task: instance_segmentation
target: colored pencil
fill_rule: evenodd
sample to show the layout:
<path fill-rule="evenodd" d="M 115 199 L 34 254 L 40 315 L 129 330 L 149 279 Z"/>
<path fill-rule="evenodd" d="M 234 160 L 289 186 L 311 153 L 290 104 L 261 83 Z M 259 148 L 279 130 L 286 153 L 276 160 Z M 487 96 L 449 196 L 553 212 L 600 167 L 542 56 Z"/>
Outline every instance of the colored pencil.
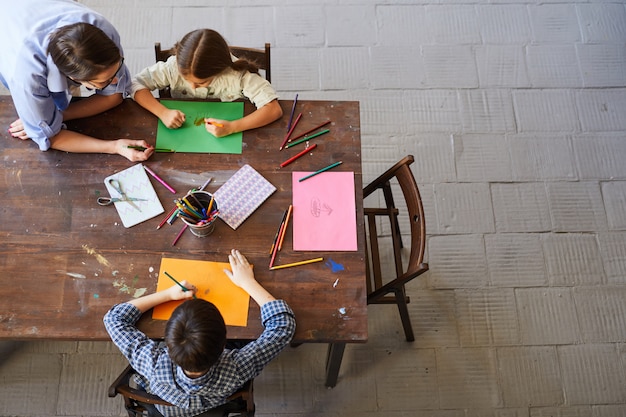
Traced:
<path fill-rule="evenodd" d="M 175 246 L 175 245 L 182 235 L 187 228 L 188 226 L 186 223 L 177 235 L 173 241 L 171 245 L 171 246 Z"/>
<path fill-rule="evenodd" d="M 161 228 L 168 220 L 174 213 L 177 209 L 177 207 L 173 207 L 164 218 L 156 228 L 157 230 Z"/>
<path fill-rule="evenodd" d="M 324 257 L 318 257 L 320 258 L 316 258 L 308 260 L 297 262 L 281 265 L 274 266 L 270 267 L 270 270 L 274 270 L 303 265 L 309 264 L 317 262 L 323 261 Z"/>
<path fill-rule="evenodd" d="M 275 244 L 274 247 L 272 255 L 270 261 L 269 266 L 270 270 L 273 266 L 277 252 L 278 252 L 278 244 Z M 281 234 L 283 229 L 284 224 L 283 222 L 280 226 L 279 231 L 279 235 Z"/>
<path fill-rule="evenodd" d="M 176 193 L 175 189 L 174 189 L 170 186 L 153 171 L 151 169 L 144 165 L 144 169 L 152 176 L 163 185 L 171 192 L 174 194 Z"/>
<path fill-rule="evenodd" d="M 200 191 L 205 190 L 203 189 L 207 187 L 205 186 L 209 186 L 208 185 L 212 180 L 212 178 L 209 178 L 198 190 Z"/>
<path fill-rule="evenodd" d="M 297 136 L 289 139 L 289 142 L 300 138 L 320 128 L 325 126 L 331 122 L 332 121 L 328 120 L 327 121 Z"/>
<path fill-rule="evenodd" d="M 299 179 L 299 182 L 301 182 L 316 175 L 331 169 L 343 163 L 341 162 L 343 161 L 338 161 L 328 166 L 310 174 L 306 176 Z"/>
<path fill-rule="evenodd" d="M 154 148 L 155 153 L 156 152 L 167 153 L 172 153 L 176 152 L 176 151 L 172 149 L 162 148 Z M 133 149 L 143 151 L 147 149 L 149 149 L 148 148 L 141 146 L 130 145 L 126 148 Z"/>
<path fill-rule="evenodd" d="M 284 138 L 279 150 L 282 150 L 289 139 L 290 136 L 298 123 L 302 116 L 302 113 L 299 113 L 295 121 L 291 127 L 291 128 L 287 133 Z"/>
<path fill-rule="evenodd" d="M 294 156 L 292 157 L 280 164 L 280 167 L 283 168 L 297 159 L 302 156 L 316 148 L 317 144 L 313 144 Z"/>
<path fill-rule="evenodd" d="M 287 215 L 288 210 L 287 208 L 284 212 L 283 216 L 280 223 L 275 235 L 269 254 L 270 256 L 274 253 L 274 248 L 278 242 L 283 223 L 284 223 Z"/>
<path fill-rule="evenodd" d="M 184 286 L 172 276 L 168 273 L 169 272 L 164 271 L 164 274 L 177 284 L 179 286 L 183 289 L 184 292 L 189 291 L 189 289 Z M 195 294 L 194 293 L 193 297 L 196 298 Z"/>
<path fill-rule="evenodd" d="M 288 209 L 288 211 L 284 224 L 284 226 L 281 237 L 280 236 L 278 251 L 282 250 L 282 245 L 285 237 L 289 221 L 292 212 L 293 206 L 294 205 L 290 205 Z"/>
<path fill-rule="evenodd" d="M 291 129 L 291 127 L 293 120 L 294 113 L 298 98 L 298 94 L 296 94 L 293 102 L 290 116 L 287 128 L 288 133 Z"/>
<path fill-rule="evenodd" d="M 286 149 L 296 145 L 322 135 L 327 133 L 331 130 L 327 129 L 326 129 L 324 130 L 316 133 L 310 136 L 305 137 L 295 142 L 291 142 L 286 145 Z"/>
<path fill-rule="evenodd" d="M 224 125 L 220 123 L 216 122 L 208 121 L 206 121 L 206 123 L 219 127 L 224 127 Z"/>

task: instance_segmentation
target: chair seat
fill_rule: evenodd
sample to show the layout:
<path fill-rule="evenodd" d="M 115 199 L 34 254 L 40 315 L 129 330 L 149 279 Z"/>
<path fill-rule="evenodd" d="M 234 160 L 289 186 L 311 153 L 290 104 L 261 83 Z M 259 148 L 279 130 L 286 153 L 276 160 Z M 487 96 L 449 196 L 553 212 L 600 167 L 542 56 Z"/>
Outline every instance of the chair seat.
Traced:
<path fill-rule="evenodd" d="M 155 395 L 148 393 L 142 389 L 131 386 L 131 377 L 137 373 L 129 364 L 114 381 L 108 389 L 108 396 L 112 398 L 120 394 L 123 398 L 125 407 L 129 417 L 145 416 L 150 417 L 154 415 L 151 410 L 154 405 L 174 406 L 172 404 Z M 228 416 L 232 413 L 242 416 L 254 417 L 255 407 L 253 395 L 253 379 L 244 384 L 240 389 L 228 398 L 228 402 L 222 406 L 218 407 L 223 413 L 223 416 Z"/>

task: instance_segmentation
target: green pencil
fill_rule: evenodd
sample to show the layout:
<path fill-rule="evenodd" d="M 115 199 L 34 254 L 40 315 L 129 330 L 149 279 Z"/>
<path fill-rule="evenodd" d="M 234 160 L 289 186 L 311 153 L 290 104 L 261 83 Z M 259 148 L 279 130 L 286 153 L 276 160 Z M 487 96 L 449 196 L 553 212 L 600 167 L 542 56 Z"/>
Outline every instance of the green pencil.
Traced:
<path fill-rule="evenodd" d="M 307 137 L 305 137 L 297 141 L 293 142 L 290 143 L 286 145 L 286 149 L 296 145 L 314 138 L 322 135 L 329 132 L 329 129 L 326 129 Z"/>
<path fill-rule="evenodd" d="M 170 153 L 172 153 L 176 152 L 176 151 L 172 149 L 162 148 L 155 148 L 155 152 Z M 147 149 L 146 147 L 130 145 L 126 147 L 128 148 L 143 151 Z"/>
<path fill-rule="evenodd" d="M 299 179 L 299 182 L 301 182 L 318 174 L 324 172 L 333 168 L 343 163 L 341 162 L 343 161 L 338 161 L 328 166 L 310 174 L 306 176 Z"/>
<path fill-rule="evenodd" d="M 184 286 L 172 276 L 168 273 L 169 272 L 164 271 L 164 274 L 177 284 L 179 286 L 183 289 L 184 292 L 189 291 L 189 289 Z M 193 298 L 197 298 L 195 294 L 193 294 Z"/>

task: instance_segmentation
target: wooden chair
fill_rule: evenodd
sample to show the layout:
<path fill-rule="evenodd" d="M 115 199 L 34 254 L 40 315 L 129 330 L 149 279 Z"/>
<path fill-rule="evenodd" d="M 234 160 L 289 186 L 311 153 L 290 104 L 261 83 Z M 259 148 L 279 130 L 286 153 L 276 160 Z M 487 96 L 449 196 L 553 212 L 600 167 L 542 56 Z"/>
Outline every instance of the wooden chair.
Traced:
<path fill-rule="evenodd" d="M 245 59 L 254 63 L 259 67 L 259 69 L 264 71 L 265 79 L 271 83 L 271 66 L 270 43 L 265 43 L 264 49 L 260 49 L 232 46 L 229 47 L 232 55 L 241 59 Z M 161 44 L 157 41 L 154 46 L 155 50 L 155 58 L 157 62 L 161 61 L 165 62 L 173 53 L 173 48 L 167 49 L 161 49 Z M 168 89 L 166 90 L 159 90 L 160 98 L 167 98 L 171 97 Z"/>
<path fill-rule="evenodd" d="M 108 396 L 112 398 L 118 394 L 122 395 L 125 407 L 128 413 L 129 417 L 151 417 L 145 404 L 170 406 L 173 405 L 155 395 L 150 394 L 139 388 L 131 387 L 131 378 L 136 372 L 129 364 L 125 369 L 111 385 L 108 391 Z M 229 397 L 228 402 L 224 407 L 224 412 L 223 416 L 228 416 L 232 413 L 242 416 L 253 417 L 255 412 L 255 407 L 253 395 L 253 380 L 250 380 L 239 390 Z"/>
<path fill-rule="evenodd" d="M 384 199 L 385 206 L 381 208 L 363 208 L 366 219 L 366 230 L 368 237 L 366 254 L 367 258 L 366 268 L 367 274 L 367 304 L 386 304 L 393 303 L 397 304 L 407 341 L 415 341 L 407 306 L 410 300 L 405 291 L 405 284 L 428 270 L 428 264 L 423 262 L 426 243 L 425 222 L 423 207 L 417 184 L 410 168 L 415 159 L 412 155 L 408 155 L 365 187 L 363 191 L 364 199 L 378 190 L 382 192 Z M 385 278 L 382 272 L 377 220 L 381 217 L 389 221 L 395 271 Z M 401 189 L 406 205 L 410 227 L 410 251 L 407 265 L 403 268 L 402 253 L 403 245 L 401 235 L 399 217 L 400 211 L 396 205 L 392 193 L 392 186 L 397 186 Z"/>

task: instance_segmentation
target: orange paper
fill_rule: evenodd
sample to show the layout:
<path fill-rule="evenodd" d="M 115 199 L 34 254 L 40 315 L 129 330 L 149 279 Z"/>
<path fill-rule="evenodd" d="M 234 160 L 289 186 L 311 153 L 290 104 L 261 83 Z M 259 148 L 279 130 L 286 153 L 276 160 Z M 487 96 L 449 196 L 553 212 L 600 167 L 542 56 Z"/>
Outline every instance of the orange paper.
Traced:
<path fill-rule="evenodd" d="M 224 269 L 230 269 L 230 264 L 226 262 L 218 262 L 162 258 L 157 287 L 157 292 L 177 284 L 163 273 L 167 272 L 179 282 L 186 280 L 197 288 L 196 297 L 209 301 L 215 305 L 221 313 L 226 324 L 232 326 L 246 326 L 247 322 L 250 297 L 244 290 L 234 284 L 225 273 Z M 168 320 L 174 309 L 184 301 L 180 301 L 172 301 L 156 306 L 153 311 L 153 319 Z"/>

